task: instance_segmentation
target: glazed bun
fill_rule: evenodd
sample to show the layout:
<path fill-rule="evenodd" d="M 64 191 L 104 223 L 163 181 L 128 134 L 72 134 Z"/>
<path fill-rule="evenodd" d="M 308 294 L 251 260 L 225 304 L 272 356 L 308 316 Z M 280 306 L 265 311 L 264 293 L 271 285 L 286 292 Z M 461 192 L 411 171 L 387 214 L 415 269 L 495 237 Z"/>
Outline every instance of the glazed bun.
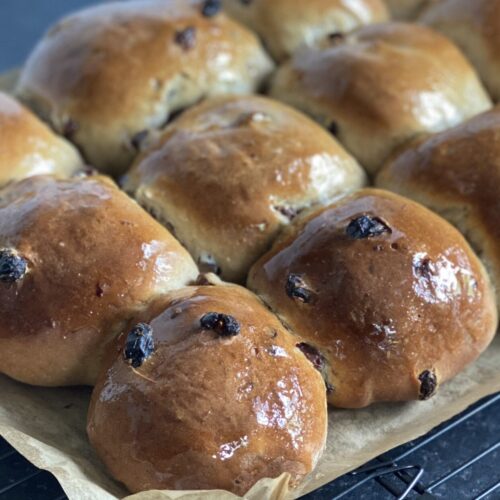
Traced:
<path fill-rule="evenodd" d="M 330 130 L 371 173 L 375 172 L 394 149 L 420 133 L 436 132 L 453 126 L 491 107 L 491 103 L 475 72 L 458 49 L 443 36 L 425 27 L 402 23 L 387 23 L 365 27 L 333 40 L 331 47 L 321 50 L 306 50 L 297 52 L 293 58 L 279 69 L 272 85 L 271 94 L 308 113 Z"/>
<path fill-rule="evenodd" d="M 0 91 L 0 184 L 5 184 L 11 181 L 39 174 L 51 174 L 59 176 L 70 176 L 82 167 L 82 161 L 77 151 L 71 144 L 55 134 L 33 114 L 8 95 Z"/>
<path fill-rule="evenodd" d="M 253 0 L 249 2 L 238 0 L 223 0 L 223 5 L 226 12 L 233 17 L 258 33 L 262 38 L 266 47 L 277 61 L 285 59 L 295 52 L 300 46 L 312 46 L 322 43 L 324 38 L 330 34 L 344 33 L 363 25 L 386 21 L 388 17 L 388 12 L 383 0 L 310 0 L 306 2 L 302 0 Z"/>
<path fill-rule="evenodd" d="M 482 258 L 496 285 L 498 299 L 500 297 L 500 107 L 480 115 L 454 128 L 418 141 L 394 157 L 386 164 L 377 177 L 377 185 L 401 193 L 433 209 L 457 227 L 466 236 L 473 247 Z"/>
<path fill-rule="evenodd" d="M 385 0 L 391 14 L 392 18 L 399 20 L 412 20 L 416 18 L 418 14 L 425 6 L 434 1 L 441 1 L 439 0 Z"/>
<path fill-rule="evenodd" d="M 171 230 L 190 252 L 203 270 L 219 272 L 225 279 L 238 282 L 244 281 L 249 268 L 270 246 L 280 229 L 291 221 L 298 212 L 314 204 L 325 203 L 335 197 L 363 186 L 365 182 L 365 174 L 354 159 L 325 131 L 306 116 L 283 104 L 263 97 L 249 96 L 245 97 L 226 97 L 204 102 L 185 112 L 168 127 L 137 160 L 123 182 L 124 188 Z"/>
<path fill-rule="evenodd" d="M 433 27 L 454 41 L 464 52 L 476 68 L 486 87 L 495 101 L 500 101 L 500 0 L 439 0 L 424 11 L 419 21 Z"/>
<path fill-rule="evenodd" d="M 106 345 L 116 336 L 131 317 L 139 316 L 165 292 L 185 285 L 197 276 L 196 266 L 187 253 L 169 233 L 115 186 L 111 180 L 100 176 L 63 180 L 48 176 L 35 176 L 3 188 L 0 192 L 0 343 L 0 372 L 20 381 L 37 385 L 56 386 L 94 383 Z"/>
<path fill-rule="evenodd" d="M 314 468 L 324 448 L 327 429 L 327 413 L 324 381 L 319 373 L 296 346 L 296 341 L 256 297 L 246 290 L 235 285 L 185 288 L 171 294 L 165 310 L 146 324 L 140 324 L 118 339 L 120 347 L 113 352 L 108 368 L 102 373 L 94 390 L 88 416 L 88 435 L 98 454 L 114 477 L 123 483 L 133 492 L 151 489 L 224 489 L 242 495 L 259 479 L 290 473 L 293 485 Z"/>
<path fill-rule="evenodd" d="M 300 338 L 304 349 L 322 371 L 329 388 L 329 402 L 339 407 L 358 408 L 377 402 L 426 399 L 432 396 L 439 385 L 454 376 L 479 356 L 493 338 L 498 324 L 494 293 L 482 264 L 457 230 L 431 211 L 407 199 L 385 191 L 368 189 L 359 191 L 335 204 L 309 215 L 288 230 L 265 256 L 260 259 L 250 271 L 248 283 Z"/>
<path fill-rule="evenodd" d="M 123 173 L 135 155 L 137 143 L 151 130 L 161 127 L 173 113 L 195 103 L 203 97 L 223 93 L 248 93 L 255 90 L 272 69 L 272 62 L 263 50 L 256 36 L 199 0 L 135 0 L 94 6 L 66 18 L 53 27 L 35 48 L 23 69 L 17 90 L 17 94 L 53 124 L 55 129 L 69 138 L 80 147 L 89 163 L 111 174 Z"/>

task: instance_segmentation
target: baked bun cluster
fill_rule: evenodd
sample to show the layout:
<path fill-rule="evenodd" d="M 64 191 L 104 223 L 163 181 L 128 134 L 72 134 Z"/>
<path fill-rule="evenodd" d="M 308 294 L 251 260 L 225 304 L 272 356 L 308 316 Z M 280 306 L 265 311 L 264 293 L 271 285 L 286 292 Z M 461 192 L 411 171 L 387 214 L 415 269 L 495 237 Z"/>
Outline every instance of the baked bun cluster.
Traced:
<path fill-rule="evenodd" d="M 393 157 L 383 168 L 377 178 L 377 185 L 412 198 L 437 212 L 457 227 L 468 239 L 473 247 L 484 262 L 495 282 L 499 299 L 500 296 L 500 108 L 496 107 L 491 111 L 480 115 L 454 128 L 418 141 Z"/>
<path fill-rule="evenodd" d="M 287 106 L 263 97 L 247 96 L 243 97 L 226 97 L 205 101 L 185 112 L 161 133 L 161 137 L 140 155 L 123 182 L 124 188 L 171 230 L 195 258 L 202 270 L 216 272 L 229 281 L 243 282 L 249 268 L 270 246 L 281 228 L 286 225 L 301 211 L 315 204 L 326 203 L 335 197 L 362 187 L 366 181 L 365 173 L 354 159 L 328 133 L 307 117 Z"/>
<path fill-rule="evenodd" d="M 284 60 L 301 47 L 321 45 L 325 37 L 347 32 L 358 27 L 388 20 L 388 10 L 383 0 L 309 0 L 305 2 L 301 0 L 222 0 L 223 8 L 227 13 L 253 30 L 261 36 L 266 47 L 276 60 Z"/>
<path fill-rule="evenodd" d="M 280 67 L 272 83 L 271 95 L 308 113 L 332 132 L 369 172 L 375 173 L 393 150 L 418 134 L 437 132 L 455 125 L 491 107 L 491 102 L 472 67 L 455 45 L 443 36 L 426 27 L 405 23 L 392 22 L 364 27 L 344 35 L 333 38 L 328 48 L 299 51 L 286 63 Z"/>
<path fill-rule="evenodd" d="M 278 476 L 284 472 L 290 473 L 294 485 L 314 468 L 325 445 L 327 426 L 325 387 L 321 375 L 296 345 L 296 340 L 258 299 L 245 289 L 235 285 L 186 287 L 169 295 L 164 310 L 146 323 L 139 324 L 120 337 L 106 369 L 102 373 L 93 393 L 88 422 L 89 438 L 110 472 L 133 492 L 150 489 L 223 489 L 242 495 L 260 478 Z"/>
<path fill-rule="evenodd" d="M 476 68 L 486 87 L 495 101 L 500 101 L 500 0 L 437 0 L 421 13 L 419 21 L 441 32 L 455 42 L 464 52 Z"/>
<path fill-rule="evenodd" d="M 0 257 L 0 372 L 22 382 L 43 386 L 94 385 L 87 426 L 89 439 L 112 476 L 135 492 L 150 489 L 225 489 L 242 496 L 259 479 L 289 473 L 293 486 L 313 471 L 326 443 L 328 407 L 359 408 L 375 403 L 428 399 L 486 349 L 498 328 L 497 296 L 487 271 L 500 291 L 500 116 L 473 65 L 495 101 L 499 97 L 497 51 L 499 1 L 469 0 L 342 0 L 132 0 L 106 3 L 69 15 L 46 33 L 24 66 L 15 92 L 47 125 L 9 96 L 0 93 Z M 383 187 L 407 196 L 365 187 L 369 178 L 362 167 Z M 419 19 L 420 24 L 387 21 L 388 7 L 395 19 Z M 111 178 L 95 173 L 94 168 L 119 178 L 121 190 Z M 274 98 L 250 95 L 265 90 Z"/>
<path fill-rule="evenodd" d="M 139 317 L 167 291 L 181 287 L 196 279 L 197 269 L 191 258 L 171 234 L 117 188 L 111 180 L 98 176 L 57 179 L 51 176 L 35 176 L 0 189 L 0 352 L 0 372 L 20 381 L 37 385 L 52 386 L 90 384 L 95 382 L 107 344 L 118 334 L 130 318 Z"/>
<path fill-rule="evenodd" d="M 304 343 L 304 348 L 326 379 L 329 403 L 346 408 L 360 408 L 376 402 L 427 399 L 434 395 L 439 385 L 455 375 L 479 356 L 492 340 L 497 328 L 497 316 L 494 292 L 482 264 L 458 231 L 431 211 L 407 199 L 385 191 L 366 189 L 358 192 L 307 216 L 286 231 L 269 252 L 258 261 L 250 271 L 248 284 Z"/>
<path fill-rule="evenodd" d="M 83 167 L 82 161 L 76 149 L 68 142 L 55 134 L 31 112 L 7 94 L 0 92 L 0 185 L 34 175 L 49 174 L 65 177 L 71 175 Z"/>
<path fill-rule="evenodd" d="M 256 90 L 273 68 L 272 62 L 261 46 L 256 36 L 215 9 L 207 8 L 207 3 L 199 0 L 132 0 L 91 7 L 68 17 L 52 27 L 36 47 L 23 68 L 17 90 L 18 95 L 51 123 L 55 129 L 78 145 L 89 163 L 110 174 L 122 173 L 135 155 L 137 145 L 148 131 L 160 128 L 172 114 L 207 96 L 225 93 L 248 93 Z"/>

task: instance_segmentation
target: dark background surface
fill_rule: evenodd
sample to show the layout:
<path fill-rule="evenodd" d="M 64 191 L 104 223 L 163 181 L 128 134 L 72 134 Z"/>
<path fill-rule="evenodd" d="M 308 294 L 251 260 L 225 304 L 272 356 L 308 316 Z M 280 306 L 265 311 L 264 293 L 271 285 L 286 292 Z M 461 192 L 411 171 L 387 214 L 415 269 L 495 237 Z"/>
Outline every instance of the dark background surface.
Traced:
<path fill-rule="evenodd" d="M 331 500 L 339 498 L 354 500 L 371 500 L 396 498 L 406 492 L 405 498 L 466 500 L 473 499 L 500 500 L 500 395 L 479 403 L 462 415 L 442 425 L 427 436 L 390 452 L 371 463 L 377 469 L 356 475 L 348 475 L 308 496 L 309 500 Z M 50 25 L 64 14 L 95 2 L 87 0 L 0 0 L 0 72 L 22 65 L 34 44 Z M 65 496 L 53 476 L 35 468 L 0 438 L 0 500 L 63 500 Z"/>
<path fill-rule="evenodd" d="M 88 5 L 98 3 L 97 1 L 81 0 L 0 0 L 0 71 L 4 71 L 22 64 L 28 55 L 32 47 L 49 26 L 55 22 L 58 18 L 67 13 Z"/>

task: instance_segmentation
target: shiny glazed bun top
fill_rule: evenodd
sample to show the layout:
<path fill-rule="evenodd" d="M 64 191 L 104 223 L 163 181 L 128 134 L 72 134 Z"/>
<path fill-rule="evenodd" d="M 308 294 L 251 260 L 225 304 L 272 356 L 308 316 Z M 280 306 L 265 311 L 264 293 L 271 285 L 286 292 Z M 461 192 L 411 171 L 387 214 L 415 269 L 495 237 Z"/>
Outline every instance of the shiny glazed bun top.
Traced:
<path fill-rule="evenodd" d="M 379 173 L 377 180 L 378 185 L 414 199 L 439 213 L 457 227 L 468 239 L 489 270 L 496 286 L 498 301 L 500 298 L 500 108 L 496 107 L 491 111 L 480 115 L 454 128 L 418 141 L 413 144 L 390 160 Z"/>
<path fill-rule="evenodd" d="M 136 161 L 124 181 L 124 188 L 171 230 L 188 249 L 203 269 L 219 272 L 227 280 L 243 282 L 251 264 L 267 250 L 281 228 L 292 220 L 301 210 L 315 204 L 327 202 L 336 196 L 357 189 L 365 184 L 365 174 L 354 159 L 325 131 L 306 116 L 283 104 L 263 97 L 247 96 L 243 97 L 224 97 L 206 101 L 190 109 L 170 124 Z"/>
<path fill-rule="evenodd" d="M 496 332 L 497 320 L 494 293 L 483 266 L 458 231 L 438 216 L 420 205 L 388 192 L 369 189 L 359 191 L 326 208 L 317 211 L 290 227 L 276 243 L 251 269 L 248 283 L 296 334 L 302 339 L 303 347 L 323 373 L 329 387 L 329 401 L 336 406 L 352 408 L 362 407 L 375 402 L 426 399 L 434 394 L 438 385 L 454 376 L 477 357 L 488 345 Z"/>
<path fill-rule="evenodd" d="M 311 115 L 331 131 L 370 172 L 375 173 L 394 149 L 420 133 L 435 132 L 451 127 L 478 113 L 490 109 L 491 103 L 475 72 L 463 55 L 448 39 L 428 28 L 412 24 L 394 22 L 368 26 L 331 40 L 331 46 L 322 50 L 305 50 L 297 52 L 292 59 L 278 70 L 271 89 L 272 95 L 295 106 Z"/>
<path fill-rule="evenodd" d="M 225 93 L 246 93 L 254 91 L 272 68 L 272 64 L 254 35 L 219 12 L 205 8 L 205 2 L 197 0 L 135 0 L 94 6 L 65 18 L 51 29 L 35 48 L 23 69 L 17 91 L 19 95 L 52 123 L 55 128 L 77 144 L 91 164 L 112 174 L 122 173 L 135 155 L 137 144 L 147 131 L 161 127 L 173 112 L 193 104 L 204 96 Z"/>
<path fill-rule="evenodd" d="M 197 269 L 189 255 L 168 232 L 106 178 L 98 176 L 63 180 L 47 176 L 35 176 L 5 187 L 0 194 L 0 372 L 27 383 L 46 386 L 92 384 L 100 368 L 103 351 L 110 340 L 117 335 L 129 320 L 140 315 L 168 290 L 181 287 L 197 277 Z"/>
<path fill-rule="evenodd" d="M 5 183 L 34 175 L 47 174 L 52 174 L 60 176 L 69 176 L 82 167 L 82 161 L 76 149 L 69 143 L 56 135 L 32 113 L 7 94 L 0 92 L 0 185 Z"/>
<path fill-rule="evenodd" d="M 439 0 L 429 6 L 420 16 L 419 21 L 428 25 L 438 30 L 455 42 L 464 52 L 476 68 L 485 85 L 496 102 L 500 100 L 500 0 Z"/>
<path fill-rule="evenodd" d="M 313 469 L 325 445 L 327 422 L 325 386 L 319 373 L 295 345 L 295 339 L 253 294 L 235 285 L 184 288 L 169 295 L 165 310 L 147 323 L 140 324 L 118 339 L 118 349 L 113 351 L 108 368 L 102 373 L 94 391 L 89 411 L 88 432 L 91 442 L 113 476 L 133 492 L 151 489 L 225 489 L 243 495 L 258 479 L 277 476 L 284 472 L 290 473 L 293 485 Z"/>
<path fill-rule="evenodd" d="M 223 0 L 223 7 L 226 12 L 258 33 L 275 59 L 282 60 L 287 58 L 302 46 L 312 46 L 323 43 L 323 39 L 330 34 L 344 33 L 360 26 L 388 20 L 388 12 L 383 0 L 253 0 L 249 1 L 235 0 Z"/>

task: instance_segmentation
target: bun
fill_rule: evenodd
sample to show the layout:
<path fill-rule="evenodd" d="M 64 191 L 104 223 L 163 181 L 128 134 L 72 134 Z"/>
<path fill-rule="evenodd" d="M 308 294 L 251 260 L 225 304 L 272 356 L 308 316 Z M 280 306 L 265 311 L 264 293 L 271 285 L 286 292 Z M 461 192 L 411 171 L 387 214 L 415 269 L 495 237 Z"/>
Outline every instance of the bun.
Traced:
<path fill-rule="evenodd" d="M 454 128 L 415 142 L 405 150 L 394 156 L 384 167 L 377 178 L 378 185 L 410 197 L 434 210 L 456 226 L 469 240 L 474 249 L 482 258 L 496 285 L 498 299 L 500 297 L 500 107 L 480 115 Z"/>
<path fill-rule="evenodd" d="M 46 176 L 34 176 L 0 190 L 0 346 L 0 372 L 20 381 L 36 385 L 51 386 L 93 384 L 99 370 L 104 350 L 111 339 L 118 334 L 130 318 L 139 316 L 168 290 L 182 286 L 196 278 L 197 270 L 189 255 L 172 236 L 106 178 L 100 176 L 64 180 Z"/>
<path fill-rule="evenodd" d="M 227 13 L 259 34 L 272 55 L 278 60 L 284 60 L 302 46 L 312 46 L 323 43 L 323 39 L 332 34 L 344 33 L 363 25 L 386 21 L 388 17 L 388 12 L 383 0 L 309 0 L 305 2 L 301 0 L 253 0 L 249 2 L 238 0 L 223 0 L 223 6 Z"/>
<path fill-rule="evenodd" d="M 500 0 L 441 0 L 430 5 L 428 9 L 424 10 L 419 21 L 438 30 L 455 42 L 464 52 L 476 68 L 486 87 L 495 101 L 500 101 Z"/>
<path fill-rule="evenodd" d="M 5 184 L 11 181 L 20 179 L 34 175 L 51 174 L 64 177 L 71 175 L 83 166 L 77 150 L 69 143 L 56 135 L 34 115 L 7 94 L 0 92 L 0 184 Z"/>
<path fill-rule="evenodd" d="M 118 349 L 114 351 L 94 390 L 90 407 L 87 428 L 90 440 L 112 475 L 134 492 L 151 489 L 225 489 L 241 495 L 263 477 L 277 477 L 284 472 L 290 473 L 293 485 L 314 468 L 325 445 L 327 422 L 325 387 L 321 376 L 295 345 L 295 340 L 255 296 L 241 287 L 228 285 L 185 288 L 171 294 L 163 312 L 118 339 Z M 141 334 L 143 348 L 135 355 L 137 334 Z"/>
<path fill-rule="evenodd" d="M 17 91 L 18 95 L 52 123 L 55 129 L 69 138 L 82 149 L 85 158 L 94 166 L 113 175 L 123 173 L 135 156 L 138 143 L 149 131 L 160 128 L 173 113 L 195 103 L 206 96 L 227 93 L 249 93 L 256 89 L 274 67 L 254 35 L 222 14 L 204 15 L 204 2 L 191 0 L 135 0 L 94 6 L 66 18 L 53 27 L 35 48 L 23 69 Z"/>
<path fill-rule="evenodd" d="M 491 108 L 491 102 L 479 81 L 475 72 L 457 48 L 443 36 L 425 27 L 402 23 L 387 23 L 362 28 L 334 41 L 329 49 L 300 51 L 278 71 L 271 89 L 272 95 L 308 113 L 332 132 L 369 172 L 375 173 L 394 149 L 419 134 L 439 131 L 453 126 L 478 113 Z"/>
<path fill-rule="evenodd" d="M 385 0 L 386 3 L 393 18 L 399 20 L 412 20 L 416 18 L 418 14 L 425 6 L 434 1 L 435 0 Z"/>
<path fill-rule="evenodd" d="M 329 402 L 336 406 L 350 408 L 363 407 L 376 402 L 427 399 L 433 395 L 439 385 L 451 378 L 479 356 L 495 336 L 497 321 L 494 292 L 480 262 L 458 231 L 438 216 L 418 204 L 389 192 L 368 189 L 360 191 L 310 215 L 289 229 L 265 256 L 260 259 L 250 271 L 248 284 L 300 338 L 304 349 L 322 370 L 329 388 Z"/>
<path fill-rule="evenodd" d="M 365 174 L 354 159 L 325 131 L 307 117 L 287 106 L 263 97 L 248 96 L 244 97 L 225 97 L 203 102 L 187 111 L 171 124 L 136 161 L 123 183 L 125 189 L 133 194 L 138 201 L 176 234 L 204 270 L 218 271 L 224 279 L 240 282 L 244 281 L 249 268 L 269 247 L 281 228 L 286 225 L 302 210 L 315 204 L 326 203 L 335 197 L 363 186 L 366 181 Z"/>

